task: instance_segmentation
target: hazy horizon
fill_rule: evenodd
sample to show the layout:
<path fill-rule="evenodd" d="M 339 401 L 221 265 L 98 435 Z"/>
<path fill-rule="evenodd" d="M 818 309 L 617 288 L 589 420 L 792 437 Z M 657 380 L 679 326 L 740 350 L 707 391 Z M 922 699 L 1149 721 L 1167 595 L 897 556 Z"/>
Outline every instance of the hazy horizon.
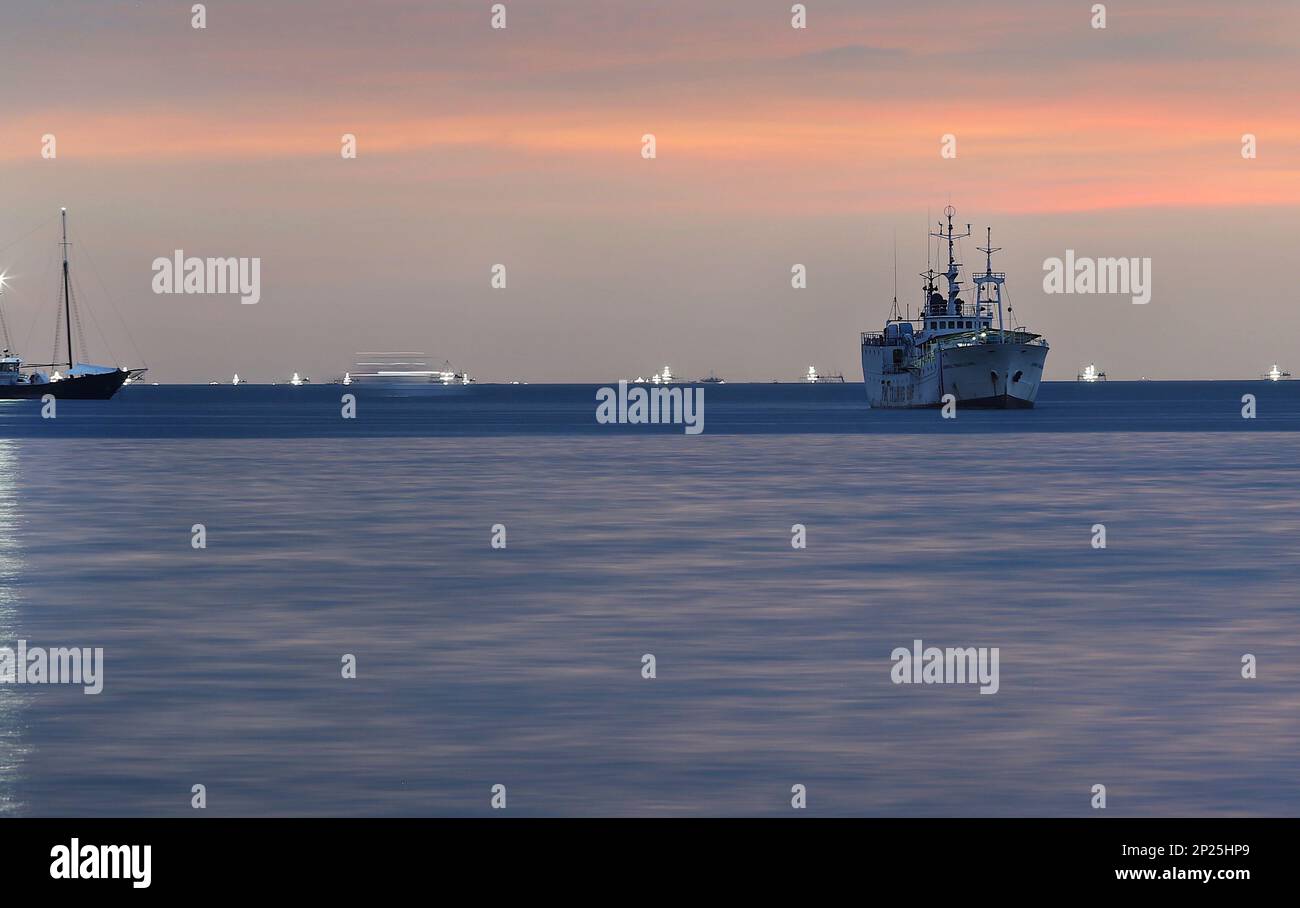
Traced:
<path fill-rule="evenodd" d="M 858 332 L 880 329 L 891 305 L 896 240 L 900 305 L 918 306 L 927 226 L 950 201 L 977 234 L 962 247 L 967 268 L 982 264 L 983 229 L 990 225 L 1019 321 L 1050 340 L 1046 379 L 1070 379 L 1090 361 L 1116 379 L 1229 379 L 1300 367 L 1300 314 L 1284 300 L 1290 226 L 1300 211 L 1300 126 L 1293 118 L 1300 10 L 1294 3 L 1109 2 L 1106 29 L 1091 28 L 1091 3 L 998 0 L 983 4 L 808 2 L 807 29 L 791 29 L 790 3 L 664 1 L 651 10 L 629 3 L 507 1 L 508 28 L 490 28 L 490 3 L 208 2 L 206 29 L 191 28 L 191 3 L 39 3 L 12 3 L 0 41 L 7 197 L 0 220 L 0 268 L 13 276 L 3 300 L 8 329 L 25 360 L 46 362 L 54 333 L 56 213 L 66 204 L 73 232 L 73 271 L 117 361 L 139 366 L 121 322 L 156 381 L 283 380 L 296 371 L 321 382 L 342 375 L 358 350 L 420 350 L 486 381 L 606 381 L 650 375 L 669 363 L 681 377 L 795 381 L 810 365 L 859 381 Z M 1043 293 L 1043 260 L 1066 254 L 1151 258 L 1152 302 L 1134 306 L 1127 296 L 1053 296 Z M 179 250 L 197 257 L 260 257 L 261 301 L 250 306 L 229 295 L 155 295 L 151 262 Z M 807 290 L 791 289 L 792 265 L 808 267 Z M 356 135 L 357 158 L 340 157 L 342 135 Z M 507 289 L 489 286 L 494 264 L 506 265 Z M 1258 158 L 1242 158 L 1244 133 L 1257 136 Z M 641 157 L 643 134 L 656 135 L 657 157 Z M 956 158 L 940 157 L 943 135 L 956 136 Z M 57 158 L 41 157 L 44 135 L 57 138 Z"/>

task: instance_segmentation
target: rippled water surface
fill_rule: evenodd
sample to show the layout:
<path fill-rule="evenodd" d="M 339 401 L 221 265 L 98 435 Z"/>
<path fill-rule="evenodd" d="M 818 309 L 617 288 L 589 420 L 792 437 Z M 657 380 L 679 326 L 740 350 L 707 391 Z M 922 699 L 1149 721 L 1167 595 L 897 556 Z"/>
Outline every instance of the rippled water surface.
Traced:
<path fill-rule="evenodd" d="M 64 406 L 42 425 L 38 404 L 4 405 L 0 446 L 0 644 L 103 646 L 104 693 L 86 697 L 79 687 L 0 685 L 0 813 L 190 815 L 191 785 L 207 786 L 209 814 L 485 814 L 492 784 L 506 784 L 511 814 L 788 814 L 791 785 L 807 785 L 810 813 L 1088 815 L 1091 786 L 1106 784 L 1110 814 L 1295 814 L 1300 811 L 1300 501 L 1300 407 L 1288 384 L 1143 385 L 1047 388 L 1041 408 L 1027 413 L 965 414 L 945 426 L 936 412 L 875 414 L 860 407 L 861 387 L 712 389 L 705 435 L 594 427 L 592 388 L 495 390 L 413 400 L 362 397 L 358 421 L 338 419 L 339 389 L 129 388 L 113 402 Z M 919 637 L 930 645 L 1000 647 L 1000 691 L 991 697 L 968 685 L 892 685 L 889 652 Z M 1240 419 L 1241 393 L 1259 394 L 1260 420 Z M 342 654 L 356 654 L 358 679 L 340 678 Z M 1241 678 L 1242 654 L 1258 657 L 1258 679 Z M 794 523 L 807 526 L 807 549 L 790 547 Z M 506 525 L 507 548 L 490 547 L 492 525 Z M 640 677 L 645 653 L 656 655 L 658 678 Z M 1107 526 L 1107 549 L 1090 546 L 1095 523 Z M 195 523 L 206 525 L 207 549 L 190 547 Z"/>

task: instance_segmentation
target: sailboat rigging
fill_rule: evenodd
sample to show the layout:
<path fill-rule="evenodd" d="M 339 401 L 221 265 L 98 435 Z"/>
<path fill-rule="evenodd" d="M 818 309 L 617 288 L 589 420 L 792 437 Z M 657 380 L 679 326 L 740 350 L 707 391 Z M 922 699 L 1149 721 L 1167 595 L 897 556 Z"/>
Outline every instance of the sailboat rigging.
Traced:
<path fill-rule="evenodd" d="M 64 207 L 61 211 L 62 240 L 61 314 L 66 332 L 67 361 L 44 364 L 27 364 L 7 346 L 0 355 L 0 399 L 42 398 L 47 394 L 64 399 L 106 400 L 112 397 L 125 382 L 139 378 L 146 370 L 142 368 L 125 368 L 75 362 L 71 297 L 71 281 L 68 251 L 67 212 Z M 40 369 L 67 366 L 65 375 L 55 371 L 51 377 Z M 8 342 L 7 329 L 4 336 Z"/>

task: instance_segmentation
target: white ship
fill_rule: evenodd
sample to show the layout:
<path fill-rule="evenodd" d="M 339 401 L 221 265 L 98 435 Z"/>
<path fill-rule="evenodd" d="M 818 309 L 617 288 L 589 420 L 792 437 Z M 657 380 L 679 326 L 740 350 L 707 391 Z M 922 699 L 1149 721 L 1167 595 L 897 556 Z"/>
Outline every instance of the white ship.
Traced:
<path fill-rule="evenodd" d="M 1099 371 L 1093 363 L 1089 363 L 1077 376 L 1075 380 L 1089 383 L 1108 380 L 1105 371 Z"/>
<path fill-rule="evenodd" d="M 661 372 L 653 374 L 648 380 L 641 376 L 629 382 L 633 384 L 642 384 L 649 383 L 654 385 L 679 383 L 682 380 L 673 374 L 669 365 L 665 365 Z"/>
<path fill-rule="evenodd" d="M 362 352 L 355 355 L 361 358 L 355 364 L 357 371 L 346 372 L 342 384 L 380 385 L 387 386 L 430 386 L 469 385 L 474 381 L 469 374 L 455 369 L 447 361 L 441 369 L 429 369 L 427 361 L 419 359 L 427 354 L 416 352 Z"/>
<path fill-rule="evenodd" d="M 1284 379 L 1288 379 L 1292 376 L 1290 372 L 1280 370 L 1277 364 L 1274 364 L 1269 372 L 1263 374 L 1262 377 L 1268 380 L 1277 381 Z"/>
<path fill-rule="evenodd" d="M 954 242 L 970 235 L 953 233 L 954 207 L 946 207 L 947 229 L 930 235 L 947 243 L 948 269 L 941 276 L 931 269 L 923 274 L 924 303 L 919 319 L 901 317 L 896 299 L 884 331 L 861 333 L 863 375 L 868 401 L 873 408 L 941 407 L 945 395 L 953 395 L 959 407 L 994 408 L 1031 408 L 1036 399 L 1049 346 L 1044 338 L 1022 329 L 1008 329 L 1004 324 L 1005 273 L 992 272 L 991 254 L 1000 250 L 990 245 L 978 248 L 986 254 L 986 272 L 972 275 L 976 298 L 973 303 L 961 299 L 960 264 L 955 260 Z M 937 291 L 936 277 L 946 279 L 946 296 Z"/>

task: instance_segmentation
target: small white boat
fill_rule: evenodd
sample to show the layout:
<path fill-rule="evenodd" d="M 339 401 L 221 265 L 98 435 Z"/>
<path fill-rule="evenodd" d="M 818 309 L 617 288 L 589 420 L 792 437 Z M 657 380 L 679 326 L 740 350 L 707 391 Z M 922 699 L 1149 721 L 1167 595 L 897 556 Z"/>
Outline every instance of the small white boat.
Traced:
<path fill-rule="evenodd" d="M 804 377 L 806 382 L 811 383 L 845 383 L 844 377 L 841 373 L 833 374 L 823 374 L 818 372 L 814 365 L 810 365 Z"/>

